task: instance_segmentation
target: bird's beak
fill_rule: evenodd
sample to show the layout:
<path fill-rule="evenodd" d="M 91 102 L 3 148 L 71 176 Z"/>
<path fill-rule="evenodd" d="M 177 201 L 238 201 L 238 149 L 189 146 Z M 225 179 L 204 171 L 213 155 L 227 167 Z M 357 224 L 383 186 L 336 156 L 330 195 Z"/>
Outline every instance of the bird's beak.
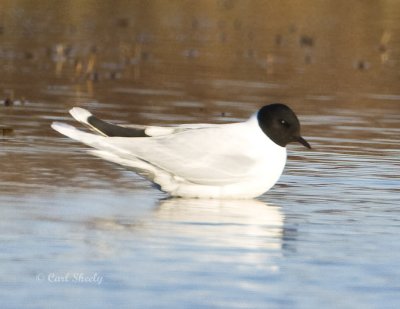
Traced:
<path fill-rule="evenodd" d="M 303 138 L 300 136 L 296 137 L 295 140 L 301 144 L 309 149 L 311 149 L 311 145 Z"/>

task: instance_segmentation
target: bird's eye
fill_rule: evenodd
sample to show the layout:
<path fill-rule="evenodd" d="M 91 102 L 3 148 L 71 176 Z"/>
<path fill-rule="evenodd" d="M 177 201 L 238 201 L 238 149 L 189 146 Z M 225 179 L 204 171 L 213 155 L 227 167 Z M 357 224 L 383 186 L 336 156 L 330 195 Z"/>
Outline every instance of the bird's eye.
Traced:
<path fill-rule="evenodd" d="M 288 127 L 289 125 L 287 121 L 283 119 L 280 119 L 279 121 L 282 126 Z"/>

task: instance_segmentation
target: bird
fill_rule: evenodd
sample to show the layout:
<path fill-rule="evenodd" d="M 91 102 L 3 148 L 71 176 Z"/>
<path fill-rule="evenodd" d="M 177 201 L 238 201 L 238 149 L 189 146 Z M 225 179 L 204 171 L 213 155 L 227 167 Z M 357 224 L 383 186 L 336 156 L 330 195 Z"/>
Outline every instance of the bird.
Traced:
<path fill-rule="evenodd" d="M 273 187 L 283 172 L 287 156 L 286 146 L 292 142 L 297 142 L 310 149 L 310 144 L 300 135 L 300 123 L 294 111 L 283 103 L 273 103 L 262 107 L 245 121 L 232 123 L 214 124 L 207 123 L 166 126 L 143 126 L 139 125 L 121 126 L 101 120 L 85 109 L 75 106 L 69 111 L 73 118 L 93 131 L 93 133 L 80 130 L 68 124 L 60 122 L 52 122 L 51 127 L 60 133 L 93 148 L 87 151 L 91 154 L 106 160 L 126 167 L 151 181 L 157 188 L 173 197 L 215 199 L 250 199 L 258 197 Z"/>

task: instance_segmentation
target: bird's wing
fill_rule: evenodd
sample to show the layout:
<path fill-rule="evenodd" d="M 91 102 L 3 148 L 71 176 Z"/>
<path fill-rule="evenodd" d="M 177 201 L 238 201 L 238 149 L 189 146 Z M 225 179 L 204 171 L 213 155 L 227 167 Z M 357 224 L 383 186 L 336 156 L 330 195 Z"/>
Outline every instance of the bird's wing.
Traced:
<path fill-rule="evenodd" d="M 215 126 L 212 124 L 189 124 L 166 126 L 150 126 L 131 124 L 133 125 L 117 125 L 98 118 L 87 110 L 79 107 L 74 107 L 69 111 L 73 118 L 93 131 L 105 136 L 134 137 L 145 137 L 166 135 L 184 131 L 184 130 Z"/>
<path fill-rule="evenodd" d="M 260 154 L 254 151 L 248 135 L 246 135 L 240 123 L 236 124 L 219 125 L 218 127 L 203 128 L 188 130 L 173 134 L 155 137 L 106 137 L 84 132 L 66 124 L 58 123 L 53 123 L 52 127 L 56 130 L 65 135 L 97 149 L 106 151 L 116 155 L 125 160 L 135 160 L 140 159 L 187 181 L 199 184 L 216 185 L 222 185 L 237 182 L 251 177 L 257 167 L 257 159 Z"/>
<path fill-rule="evenodd" d="M 166 126 L 146 126 L 144 129 L 146 135 L 154 137 L 157 136 L 161 136 L 173 134 L 182 132 L 188 130 L 203 128 L 207 128 L 220 126 L 217 124 L 207 124 L 201 123 L 199 124 L 185 124 Z M 132 128 L 133 128 L 137 125 L 129 125 L 125 127 Z"/>
<path fill-rule="evenodd" d="M 187 130 L 177 133 L 169 135 L 147 138 L 125 138 L 119 137 L 107 138 L 104 142 L 124 152 L 123 156 L 127 158 L 128 156 L 137 157 L 156 166 L 188 181 L 200 184 L 211 184 L 220 185 L 237 182 L 251 176 L 257 163 L 258 154 L 253 152 L 248 137 L 243 134 L 236 126 L 241 124 L 235 124 L 231 125 L 221 125 L 216 127 Z"/>

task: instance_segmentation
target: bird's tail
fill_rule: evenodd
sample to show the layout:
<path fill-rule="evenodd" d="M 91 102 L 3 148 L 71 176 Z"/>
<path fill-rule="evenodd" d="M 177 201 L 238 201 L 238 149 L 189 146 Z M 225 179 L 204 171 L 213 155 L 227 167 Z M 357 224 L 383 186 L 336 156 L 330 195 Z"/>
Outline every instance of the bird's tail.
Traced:
<path fill-rule="evenodd" d="M 142 169 L 149 169 L 149 165 L 143 161 L 131 155 L 128 151 L 116 146 L 109 142 L 111 138 L 81 131 L 70 125 L 64 123 L 58 122 L 53 122 L 51 127 L 58 132 L 74 140 L 82 143 L 96 149 L 87 151 L 96 156 L 101 157 L 109 161 L 133 168 Z"/>
<path fill-rule="evenodd" d="M 97 149 L 109 151 L 123 154 L 125 151 L 117 147 L 110 143 L 106 142 L 107 137 L 81 131 L 70 125 L 64 123 L 58 122 L 53 122 L 51 126 L 53 129 L 66 136 L 72 139 Z"/>
<path fill-rule="evenodd" d="M 97 148 L 96 145 L 100 143 L 103 138 L 100 136 L 93 134 L 84 132 L 80 130 L 79 130 L 72 126 L 65 123 L 57 122 L 53 122 L 51 125 L 52 128 L 62 134 L 70 138 L 83 143 L 90 146 Z"/>
<path fill-rule="evenodd" d="M 53 129 L 70 138 L 92 147 L 96 149 L 89 150 L 87 151 L 91 154 L 104 159 L 127 167 L 131 169 L 155 183 L 163 190 L 168 192 L 174 189 L 177 185 L 173 178 L 169 173 L 150 164 L 136 157 L 127 151 L 117 147 L 108 141 L 113 138 L 111 138 L 81 131 L 70 125 L 59 122 L 53 122 L 51 126 Z"/>

